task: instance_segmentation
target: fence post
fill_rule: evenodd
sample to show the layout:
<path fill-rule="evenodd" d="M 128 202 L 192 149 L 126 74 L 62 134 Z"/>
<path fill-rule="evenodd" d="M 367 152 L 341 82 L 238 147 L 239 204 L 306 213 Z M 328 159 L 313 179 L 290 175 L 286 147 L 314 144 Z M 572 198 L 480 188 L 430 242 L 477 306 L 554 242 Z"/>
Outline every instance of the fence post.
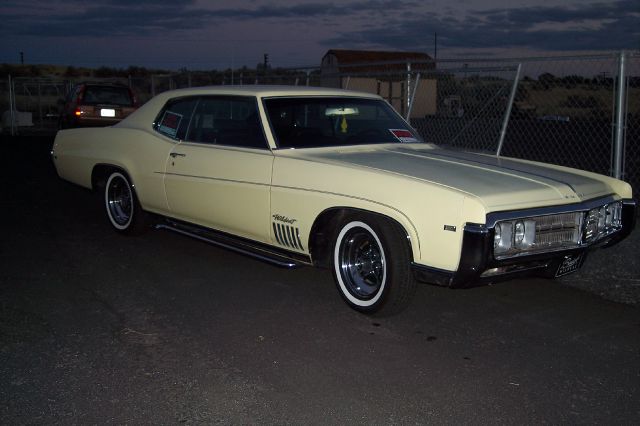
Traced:
<path fill-rule="evenodd" d="M 523 63 L 519 63 L 517 69 L 507 107 L 505 113 L 501 130 L 500 136 L 496 153 L 496 156 L 500 156 L 506 134 L 507 129 L 512 109 L 513 104 L 517 90 L 519 82 L 522 64 Z"/>
<path fill-rule="evenodd" d="M 41 87 L 41 83 L 42 82 L 38 81 L 37 86 L 38 102 L 38 106 L 39 120 L 40 126 L 43 126 L 43 113 L 42 102 Z"/>
<path fill-rule="evenodd" d="M 15 102 L 15 92 L 14 94 L 15 89 L 13 81 L 11 75 L 8 76 L 9 94 L 9 102 L 10 116 L 9 114 L 10 122 L 10 130 L 11 136 L 15 136 L 17 130 L 15 125 L 16 123 Z"/>
<path fill-rule="evenodd" d="M 416 77 L 414 85 L 409 104 L 406 116 L 406 120 L 410 123 L 412 109 L 414 104 L 416 94 L 419 86 L 421 74 L 418 72 L 416 75 Z"/>
<path fill-rule="evenodd" d="M 616 113 L 614 127 L 615 125 L 615 135 L 613 151 L 613 177 L 621 180 L 624 176 L 624 138 L 625 102 L 626 88 L 625 83 L 626 79 L 625 75 L 626 59 L 626 54 L 623 50 L 619 55 L 618 80 L 616 98 Z"/>
<path fill-rule="evenodd" d="M 407 114 L 407 119 L 408 121 L 410 112 L 411 104 L 411 63 L 407 61 L 406 68 L 407 73 L 406 78 L 406 102 L 405 102 Z"/>

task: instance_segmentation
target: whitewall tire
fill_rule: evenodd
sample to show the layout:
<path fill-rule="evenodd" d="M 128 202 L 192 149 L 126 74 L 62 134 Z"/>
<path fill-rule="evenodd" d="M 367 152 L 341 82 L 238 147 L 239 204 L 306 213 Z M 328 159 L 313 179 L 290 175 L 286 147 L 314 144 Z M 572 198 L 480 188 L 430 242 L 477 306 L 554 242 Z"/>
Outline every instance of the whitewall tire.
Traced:
<path fill-rule="evenodd" d="M 104 190 L 104 199 L 106 214 L 111 224 L 116 231 L 126 234 L 134 234 L 142 232 L 146 229 L 145 219 L 145 214 L 142 210 L 137 199 L 134 189 L 128 177 L 123 172 L 117 171 L 112 171 L 108 178 Z"/>
<path fill-rule="evenodd" d="M 357 218 L 345 220 L 336 232 L 332 252 L 332 270 L 339 291 L 346 303 L 356 310 L 366 313 L 393 314 L 407 307 L 414 293 L 415 285 L 410 268 L 410 247 L 400 231 L 399 226 L 389 220 L 368 217 L 363 219 Z"/>

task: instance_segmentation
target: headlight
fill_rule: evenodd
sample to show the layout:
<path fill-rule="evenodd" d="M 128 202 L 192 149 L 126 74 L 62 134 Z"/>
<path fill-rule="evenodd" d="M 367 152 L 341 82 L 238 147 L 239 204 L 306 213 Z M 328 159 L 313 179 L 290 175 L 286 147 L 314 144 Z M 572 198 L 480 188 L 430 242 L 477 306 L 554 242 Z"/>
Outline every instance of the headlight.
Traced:
<path fill-rule="evenodd" d="M 521 245 L 524 240 L 525 236 L 525 226 L 523 222 L 519 221 L 515 223 L 515 234 L 514 232 L 516 246 L 517 245 Z"/>
<path fill-rule="evenodd" d="M 622 214 L 622 203 L 618 201 L 596 208 L 592 209 L 587 212 L 583 240 L 587 244 L 607 236 L 621 228 L 622 224 L 621 218 Z"/>
<path fill-rule="evenodd" d="M 496 225 L 494 232 L 494 253 L 503 253 L 507 252 L 511 249 L 512 245 L 512 222 L 503 222 Z"/>
<path fill-rule="evenodd" d="M 607 215 L 606 206 L 604 206 L 599 209 L 598 216 L 598 232 L 603 232 L 606 228 L 606 219 Z"/>
<path fill-rule="evenodd" d="M 609 205 L 605 207 L 605 227 L 610 227 L 613 225 L 614 217 L 614 213 L 613 209 L 611 205 Z"/>
<path fill-rule="evenodd" d="M 515 223 L 514 236 L 514 240 L 515 246 L 519 249 L 527 249 L 533 246 L 536 242 L 536 222 L 533 220 L 520 220 Z"/>

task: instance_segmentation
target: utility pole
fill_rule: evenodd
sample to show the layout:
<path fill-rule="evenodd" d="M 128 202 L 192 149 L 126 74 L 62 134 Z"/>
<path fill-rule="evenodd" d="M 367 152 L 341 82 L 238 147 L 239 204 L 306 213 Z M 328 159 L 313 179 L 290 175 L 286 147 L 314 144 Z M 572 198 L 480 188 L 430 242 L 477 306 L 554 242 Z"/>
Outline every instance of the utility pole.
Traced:
<path fill-rule="evenodd" d="M 434 62 L 438 61 L 437 60 L 437 32 L 434 32 Z"/>
<path fill-rule="evenodd" d="M 24 65 L 24 53 L 22 50 L 20 53 L 20 59 L 21 65 Z"/>

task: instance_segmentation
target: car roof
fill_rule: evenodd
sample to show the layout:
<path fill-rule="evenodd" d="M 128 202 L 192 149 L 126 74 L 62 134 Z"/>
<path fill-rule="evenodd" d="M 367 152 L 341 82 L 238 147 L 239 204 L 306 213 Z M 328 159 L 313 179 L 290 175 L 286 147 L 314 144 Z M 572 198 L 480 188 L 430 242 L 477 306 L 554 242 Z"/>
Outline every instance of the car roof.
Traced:
<path fill-rule="evenodd" d="M 122 127 L 146 129 L 152 124 L 161 108 L 171 99 L 190 96 L 220 95 L 225 96 L 254 96 L 259 99 L 273 97 L 319 96 L 332 97 L 353 97 L 375 99 L 383 99 L 377 95 L 369 93 L 329 88 L 300 86 L 252 85 L 237 86 L 226 85 L 222 86 L 209 86 L 172 90 L 160 93 L 147 102 L 128 117 L 115 126 Z"/>
<path fill-rule="evenodd" d="M 109 87 L 128 88 L 128 86 L 122 83 L 112 82 L 82 82 L 75 85 L 77 86 L 81 86 L 102 87 Z"/>
<path fill-rule="evenodd" d="M 168 91 L 158 95 L 168 99 L 175 97 L 197 95 L 238 95 L 262 97 L 293 96 L 348 96 L 374 98 L 378 98 L 378 96 L 370 93 L 323 87 L 297 86 L 271 85 L 243 85 L 241 86 L 225 85 L 223 86 L 209 86 L 180 89 Z"/>

